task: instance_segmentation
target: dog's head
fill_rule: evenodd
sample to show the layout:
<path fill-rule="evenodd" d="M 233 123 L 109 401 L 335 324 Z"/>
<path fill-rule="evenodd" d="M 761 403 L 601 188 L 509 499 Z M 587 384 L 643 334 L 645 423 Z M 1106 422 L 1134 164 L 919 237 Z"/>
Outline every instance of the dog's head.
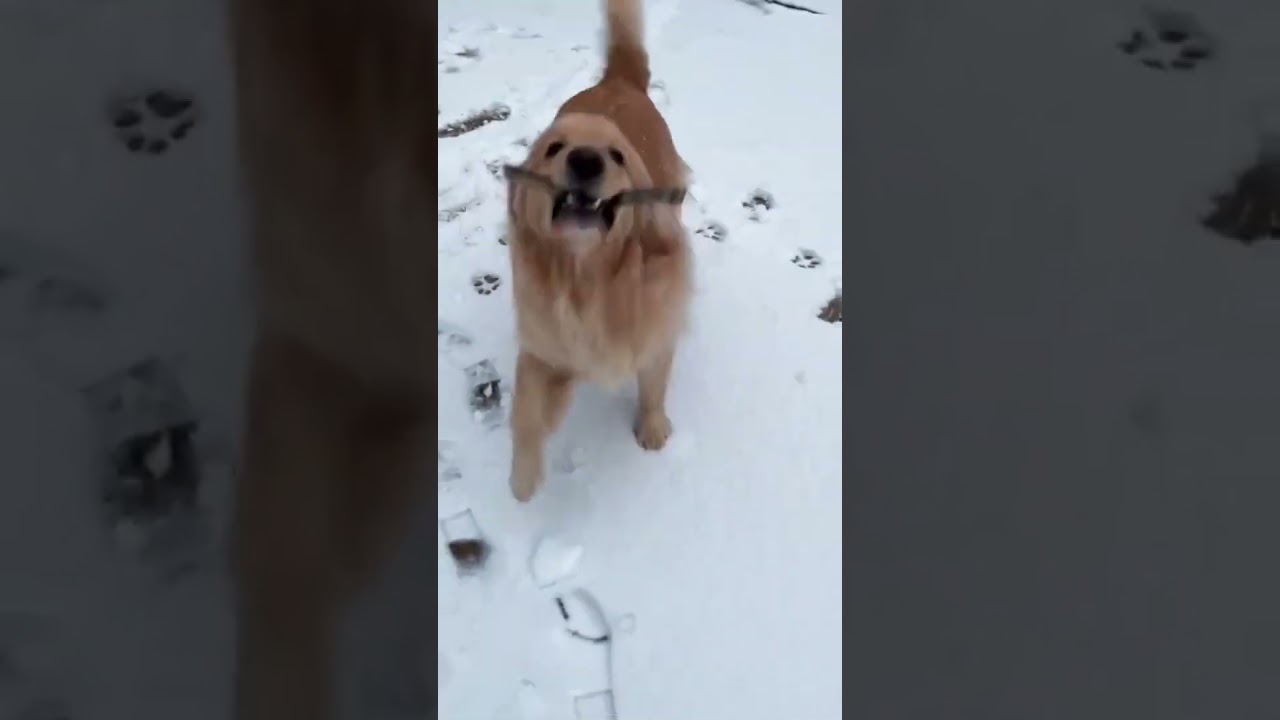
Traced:
<path fill-rule="evenodd" d="M 523 167 L 553 182 L 557 190 L 536 183 L 514 182 L 511 192 L 511 211 L 515 221 L 550 241 L 563 243 L 571 250 L 587 249 L 609 239 L 627 236 L 637 224 L 643 223 L 651 210 L 643 205 L 608 203 L 609 199 L 623 191 L 652 186 L 650 175 L 634 147 L 613 122 L 603 116 L 577 113 L 567 113 L 558 118 L 533 144 Z"/>

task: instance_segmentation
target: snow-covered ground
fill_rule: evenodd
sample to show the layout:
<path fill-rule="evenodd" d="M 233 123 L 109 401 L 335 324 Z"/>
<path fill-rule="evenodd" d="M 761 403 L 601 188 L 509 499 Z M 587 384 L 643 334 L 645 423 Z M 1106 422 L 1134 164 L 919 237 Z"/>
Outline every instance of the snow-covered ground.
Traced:
<path fill-rule="evenodd" d="M 715 227 L 723 236 L 695 235 L 697 291 L 690 330 L 678 353 L 668 404 L 676 434 L 659 455 L 642 452 L 629 432 L 634 390 L 615 395 L 585 387 L 548 448 L 552 471 L 542 492 L 526 507 L 512 502 L 507 483 L 511 443 L 500 413 L 473 417 L 464 367 L 488 358 L 501 377 L 510 379 L 516 357 L 504 231 L 505 187 L 493 169 L 523 159 L 526 142 L 543 130 L 562 101 L 594 81 L 601 68 L 601 14 L 595 2 L 452 1 L 440 4 L 440 105 L 442 126 L 501 102 L 510 118 L 440 142 L 439 307 L 442 320 L 473 343 L 441 340 L 439 423 L 441 444 L 439 510 L 446 520 L 466 511 L 495 550 L 482 574 L 461 576 L 442 542 L 438 568 L 440 713 L 446 718 L 573 718 L 574 698 L 612 687 L 618 718 L 835 720 L 841 716 L 841 337 L 841 325 L 821 321 L 816 315 L 840 289 L 843 245 L 841 222 L 841 4 L 816 2 L 824 16 L 720 0 L 656 0 L 645 3 L 655 98 L 697 180 L 684 213 L 691 229 Z M 613 633 L 607 646 L 569 636 L 555 599 L 573 600 L 581 589 L 597 602 Z M 544 588 L 546 570 L 565 567 L 573 574 Z M 753 194 L 767 196 L 771 208 L 750 207 Z M 582 699 L 580 717 L 598 717 Z"/>

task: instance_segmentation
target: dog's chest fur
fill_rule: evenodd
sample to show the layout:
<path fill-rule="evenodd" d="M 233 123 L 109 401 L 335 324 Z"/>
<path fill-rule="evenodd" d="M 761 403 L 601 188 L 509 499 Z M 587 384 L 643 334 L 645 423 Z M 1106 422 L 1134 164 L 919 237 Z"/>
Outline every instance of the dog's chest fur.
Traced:
<path fill-rule="evenodd" d="M 669 278 L 646 283 L 637 239 L 629 239 L 619 247 L 602 248 L 589 257 L 575 260 L 567 255 L 547 254 L 518 242 L 512 246 L 513 258 L 522 269 L 513 276 L 517 325 L 521 350 L 535 355 L 553 367 L 572 376 L 613 388 L 633 378 L 658 350 L 667 347 L 683 323 L 683 303 L 671 303 Z"/>

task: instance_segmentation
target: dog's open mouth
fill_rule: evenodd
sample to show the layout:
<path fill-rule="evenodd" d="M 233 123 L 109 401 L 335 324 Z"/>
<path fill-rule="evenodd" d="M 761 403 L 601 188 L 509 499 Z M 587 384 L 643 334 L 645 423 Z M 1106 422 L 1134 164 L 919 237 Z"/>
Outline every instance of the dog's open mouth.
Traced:
<path fill-rule="evenodd" d="M 552 223 L 567 223 L 581 229 L 602 228 L 607 231 L 614 223 L 616 212 L 616 203 L 600 198 L 581 190 L 562 190 L 555 197 L 552 210 Z"/>

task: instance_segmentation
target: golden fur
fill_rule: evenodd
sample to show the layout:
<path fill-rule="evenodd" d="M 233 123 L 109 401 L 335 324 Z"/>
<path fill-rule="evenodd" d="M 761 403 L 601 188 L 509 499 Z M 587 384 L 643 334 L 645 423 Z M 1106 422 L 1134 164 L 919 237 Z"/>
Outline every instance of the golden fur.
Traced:
<path fill-rule="evenodd" d="M 510 253 L 519 345 L 513 407 L 513 452 L 511 486 L 515 499 L 528 501 L 544 480 L 544 441 L 563 418 L 575 380 L 594 381 L 612 385 L 635 376 L 640 388 L 634 431 L 642 448 L 661 450 L 672 430 L 664 405 L 676 340 L 682 328 L 690 294 L 691 257 L 678 206 L 667 204 L 623 205 L 609 230 L 556 227 L 551 220 L 552 194 L 538 184 L 514 181 L 509 192 Z M 568 150 L 581 147 L 620 153 L 621 163 L 608 159 L 600 186 L 600 197 L 635 188 L 674 188 L 686 185 L 686 168 L 674 146 L 668 126 L 648 96 L 649 67 L 643 44 L 639 0 L 607 1 L 609 45 L 606 68 L 601 82 L 567 100 L 549 128 L 533 143 L 523 167 L 565 185 Z"/>

